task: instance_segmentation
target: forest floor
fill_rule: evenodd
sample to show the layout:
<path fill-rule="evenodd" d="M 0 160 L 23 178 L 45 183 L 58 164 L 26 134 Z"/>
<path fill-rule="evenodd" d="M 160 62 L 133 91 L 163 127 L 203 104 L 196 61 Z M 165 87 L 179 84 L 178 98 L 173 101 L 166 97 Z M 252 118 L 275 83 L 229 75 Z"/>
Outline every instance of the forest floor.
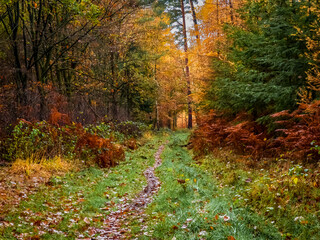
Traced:
<path fill-rule="evenodd" d="M 125 161 L 114 168 L 108 169 L 100 169 L 92 167 L 84 170 L 71 172 L 63 176 L 53 176 L 48 179 L 45 184 L 39 184 L 36 191 L 26 193 L 19 203 L 12 207 L 0 219 L 0 239 L 152 239 L 167 239 L 171 240 L 182 239 L 224 239 L 228 240 L 241 239 L 245 240 L 256 239 L 295 239 L 280 231 L 277 226 L 243 204 L 238 204 L 237 197 L 233 187 L 219 181 L 208 166 L 197 164 L 192 158 L 192 153 L 185 148 L 189 135 L 189 131 L 181 131 L 169 135 L 164 133 L 156 135 L 145 144 L 136 150 L 127 152 Z M 308 239 L 317 239 L 318 235 L 314 234 Z"/>

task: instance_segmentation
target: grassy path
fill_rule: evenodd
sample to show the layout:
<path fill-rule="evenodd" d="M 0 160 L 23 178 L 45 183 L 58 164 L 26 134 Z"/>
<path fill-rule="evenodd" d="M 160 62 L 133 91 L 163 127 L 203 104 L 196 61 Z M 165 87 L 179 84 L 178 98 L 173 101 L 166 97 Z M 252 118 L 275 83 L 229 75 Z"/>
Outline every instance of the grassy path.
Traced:
<path fill-rule="evenodd" d="M 174 240 L 211 239 L 242 240 L 261 239 L 281 239 L 280 233 L 259 216 L 246 208 L 241 208 L 234 205 L 232 193 L 227 187 L 223 187 L 217 182 L 212 174 L 194 163 L 189 152 L 181 146 L 186 144 L 189 132 L 178 132 L 171 135 L 164 149 L 160 148 L 167 137 L 159 135 L 150 140 L 147 144 L 135 151 L 126 153 L 126 161 L 113 169 L 105 170 L 92 168 L 76 173 L 71 173 L 64 177 L 53 178 L 35 194 L 31 195 L 16 208 L 11 211 L 0 224 L 0 239 L 165 239 Z M 155 172 L 161 183 L 160 189 L 158 188 L 159 182 L 153 180 L 152 189 L 149 189 L 144 173 L 151 177 L 150 172 L 145 170 L 153 166 L 151 173 Z M 155 158 L 159 160 L 161 151 L 162 165 L 155 163 Z"/>
<path fill-rule="evenodd" d="M 65 177 L 58 177 L 52 178 L 48 184 L 41 186 L 37 193 L 30 195 L 0 221 L 0 240 L 19 239 L 96 239 L 101 234 L 95 229 L 100 229 L 106 226 L 109 214 L 119 210 L 117 206 L 124 201 L 134 199 L 147 183 L 143 173 L 146 169 L 154 164 L 154 155 L 162 144 L 166 137 L 159 135 L 148 141 L 148 143 L 134 151 L 126 153 L 126 160 L 116 167 L 111 169 L 105 169 L 90 168 L 79 172 L 67 174 Z M 127 233 L 127 237 L 130 238 L 138 233 Z M 101 238 L 104 239 L 114 239 L 112 238 Z"/>
<path fill-rule="evenodd" d="M 154 155 L 155 159 L 155 163 L 144 171 L 144 175 L 147 179 L 147 183 L 143 190 L 133 199 L 129 199 L 126 197 L 120 199 L 120 203 L 115 206 L 116 210 L 109 213 L 106 217 L 104 221 L 104 225 L 99 229 L 95 228 L 90 228 L 90 231 L 97 235 L 102 239 L 126 239 L 131 238 L 136 236 L 134 235 L 141 235 L 142 231 L 146 228 L 145 220 L 146 216 L 144 213 L 145 207 L 152 202 L 154 194 L 158 192 L 160 185 L 159 179 L 156 177 L 154 172 L 156 168 L 160 166 L 162 162 L 162 160 L 160 156 L 164 148 L 164 145 L 161 145 L 158 150 Z M 140 222 L 139 232 L 131 232 L 130 225 L 131 222 Z"/>
<path fill-rule="evenodd" d="M 247 240 L 256 239 L 281 239 L 281 235 L 276 229 L 268 224 L 260 217 L 247 209 L 234 206 L 229 189 L 219 186 L 219 183 L 214 181 L 214 177 L 194 163 L 188 151 L 180 146 L 186 145 L 188 133 L 179 132 L 171 136 L 170 141 L 162 155 L 163 160 L 163 164 L 158 168 L 157 173 L 162 183 L 161 189 L 154 201 L 147 209 L 148 217 L 148 227 L 145 231 L 145 235 L 140 237 L 140 239 L 191 239 L 224 239 L 228 240 L 239 239 Z"/>

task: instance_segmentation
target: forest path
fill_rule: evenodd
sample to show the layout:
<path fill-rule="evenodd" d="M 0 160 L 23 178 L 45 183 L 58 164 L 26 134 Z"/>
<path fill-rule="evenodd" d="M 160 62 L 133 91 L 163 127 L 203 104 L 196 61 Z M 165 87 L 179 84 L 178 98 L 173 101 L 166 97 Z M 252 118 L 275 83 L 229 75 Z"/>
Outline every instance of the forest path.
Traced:
<path fill-rule="evenodd" d="M 269 223 L 262 217 L 250 210 L 247 206 L 238 204 L 232 184 L 228 185 L 224 185 L 216 179 L 217 175 L 208 168 L 194 160 L 192 156 L 192 151 L 187 150 L 185 147 L 189 139 L 190 131 L 178 131 L 170 134 L 169 141 L 161 156 L 163 160 L 163 164 L 156 169 L 156 173 L 161 182 L 161 187 L 151 203 L 147 207 L 145 213 L 147 215 L 146 222 L 147 227 L 143 226 L 143 234 L 138 234 L 138 239 L 191 240 L 217 239 L 226 240 L 249 240 L 253 239 L 258 240 L 282 239 L 281 235 L 276 228 Z M 130 222 L 131 229 L 139 229 L 139 223 Z"/>
<path fill-rule="evenodd" d="M 94 239 L 98 240 L 109 239 L 144 239 L 184 240 L 215 239 L 229 240 L 270 239 L 282 239 L 278 231 L 263 218 L 246 207 L 238 204 L 232 186 L 224 185 L 217 181 L 215 173 L 210 171 L 194 161 L 191 152 L 184 147 L 188 141 L 190 131 L 180 131 L 173 133 L 163 132 L 150 136 L 146 143 L 136 150 L 126 152 L 126 159 L 117 166 L 110 169 L 101 169 L 92 167 L 78 172 L 74 172 L 62 177 L 55 177 L 50 180 L 49 184 L 41 186 L 38 192 L 30 195 L 14 209 L 0 220 L 0 239 L 72 239 L 85 240 Z M 164 144 L 169 139 L 169 143 Z"/>
<path fill-rule="evenodd" d="M 25 239 L 132 239 L 143 233 L 143 226 L 146 222 L 144 212 L 145 206 L 152 201 L 154 194 L 159 190 L 159 181 L 153 172 L 161 163 L 160 155 L 164 148 L 164 144 L 169 134 L 165 132 L 153 134 L 146 134 L 145 138 L 139 140 L 141 144 L 137 150 L 127 150 L 126 159 L 114 168 L 104 169 L 93 167 L 86 168 L 80 171 L 71 172 L 63 176 L 54 176 L 45 184 L 39 185 L 37 191 L 30 193 L 15 207 L 10 209 L 5 215 L 0 217 L 0 240 Z M 140 225 L 139 229 L 130 228 L 136 223 Z"/>
<path fill-rule="evenodd" d="M 165 145 L 161 145 L 158 150 L 154 155 L 155 161 L 154 165 L 148 168 L 144 171 L 144 175 L 147 181 L 147 184 L 141 192 L 132 200 L 125 198 L 120 199 L 120 203 L 116 205 L 117 210 L 112 212 L 107 215 L 105 220 L 103 228 L 98 229 L 92 228 L 89 231 L 99 235 L 98 239 L 127 239 L 131 237 L 127 235 L 132 231 L 128 226 L 131 222 L 135 221 L 140 223 L 140 229 L 141 233 L 148 226 L 145 226 L 146 216 L 144 213 L 145 209 L 152 201 L 154 196 L 158 191 L 160 187 L 160 183 L 159 179 L 155 175 L 155 169 L 162 164 L 162 160 L 160 156 L 165 148 Z"/>

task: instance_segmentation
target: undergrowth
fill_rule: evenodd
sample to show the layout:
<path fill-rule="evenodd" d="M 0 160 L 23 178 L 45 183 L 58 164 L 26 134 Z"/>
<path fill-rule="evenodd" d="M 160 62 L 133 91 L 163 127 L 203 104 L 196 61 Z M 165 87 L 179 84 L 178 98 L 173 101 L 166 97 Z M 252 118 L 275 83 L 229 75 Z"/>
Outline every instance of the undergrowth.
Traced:
<path fill-rule="evenodd" d="M 138 146 L 137 141 L 148 128 L 142 123 L 129 122 L 113 123 L 107 123 L 103 122 L 99 124 L 84 126 L 78 123 L 70 123 L 66 115 L 54 112 L 48 122 L 44 121 L 40 122 L 30 122 L 22 120 L 14 127 L 10 135 L 5 139 L 1 140 L 1 148 L 0 157 L 8 162 L 12 162 L 20 158 L 20 160 L 33 158 L 35 156 L 40 159 L 51 159 L 57 156 L 70 159 L 81 159 L 87 162 L 93 161 L 101 167 L 105 167 L 114 166 L 124 159 L 124 148 L 136 149 Z"/>
<path fill-rule="evenodd" d="M 234 195 L 233 200 L 236 206 L 249 206 L 254 211 L 265 217 L 270 223 L 278 228 L 282 233 L 284 239 L 320 239 L 320 220 L 319 215 L 320 209 L 319 168 L 309 168 L 305 165 L 297 164 L 290 160 L 283 159 L 279 158 L 272 162 L 271 160 L 260 161 L 253 166 L 242 157 L 226 151 L 221 150 L 215 151 L 214 155 L 209 155 L 198 160 L 202 168 L 210 172 L 215 179 L 221 183 L 221 186 L 229 188 L 231 190 L 229 194 Z"/>
<path fill-rule="evenodd" d="M 191 146 L 194 152 L 198 156 L 203 156 L 220 147 L 231 147 L 239 153 L 249 156 L 254 159 L 258 160 L 264 157 L 278 157 L 281 155 L 291 159 L 300 159 L 309 162 L 319 162 L 320 151 L 320 101 L 318 100 L 308 104 L 300 104 L 299 109 L 292 112 L 284 111 L 260 118 L 255 120 L 250 114 L 246 113 L 240 114 L 236 117 L 228 118 L 221 113 L 212 112 L 203 118 L 199 126 L 194 132 L 191 141 Z"/>
<path fill-rule="evenodd" d="M 38 158 L 34 156 L 32 156 L 26 159 L 17 159 L 12 165 L 10 171 L 11 174 L 24 174 L 29 177 L 29 176 L 33 176 L 35 175 L 39 176 L 57 174 L 55 173 L 63 172 L 67 172 L 71 170 L 76 170 L 78 165 L 75 161 L 71 162 L 70 160 L 63 159 L 63 158 L 59 156 L 55 156 L 55 157 L 51 159 L 43 158 Z"/>

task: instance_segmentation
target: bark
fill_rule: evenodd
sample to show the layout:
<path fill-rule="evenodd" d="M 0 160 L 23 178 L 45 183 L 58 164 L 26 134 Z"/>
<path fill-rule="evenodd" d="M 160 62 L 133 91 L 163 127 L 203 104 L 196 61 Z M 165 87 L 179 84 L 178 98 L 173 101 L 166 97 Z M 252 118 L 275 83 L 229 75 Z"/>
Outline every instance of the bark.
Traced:
<path fill-rule="evenodd" d="M 116 92 L 114 88 L 114 84 L 112 84 L 112 96 L 111 101 L 112 105 L 111 108 L 112 114 L 112 118 L 115 120 L 117 120 L 118 117 L 117 104 Z M 111 66 L 112 82 L 114 83 L 116 81 L 115 64 L 115 56 L 114 52 L 111 52 L 110 55 L 111 60 L 110 62 Z"/>
<path fill-rule="evenodd" d="M 158 131 L 160 128 L 159 113 L 159 109 L 157 108 L 159 108 L 158 104 L 158 100 L 156 100 L 156 107 L 155 111 L 156 117 L 156 123 L 155 121 L 156 125 L 155 123 L 156 126 L 155 126 Z M 157 81 L 157 64 L 155 60 L 154 69 L 154 79 L 157 84 L 158 88 L 159 86 L 159 85 Z"/>
<path fill-rule="evenodd" d="M 192 127 L 192 108 L 191 87 L 190 74 L 188 62 L 189 62 L 188 55 L 188 46 L 187 37 L 186 26 L 185 13 L 184 4 L 183 0 L 180 0 L 182 16 L 183 24 L 183 29 L 184 43 L 185 61 L 185 73 L 187 84 L 187 89 L 188 107 L 188 128 L 191 129 Z"/>
<path fill-rule="evenodd" d="M 195 29 L 197 42 L 198 46 L 200 46 L 199 28 L 197 21 L 196 14 L 194 7 L 193 0 L 189 0 L 191 8 L 192 15 L 194 26 Z"/>
<path fill-rule="evenodd" d="M 16 1 L 12 7 L 7 6 L 7 10 L 9 21 L 9 26 L 5 23 L 3 19 L 2 20 L 3 25 L 7 33 L 10 37 L 13 52 L 15 69 L 16 73 L 17 92 L 18 92 L 17 98 L 19 104 L 26 105 L 27 103 L 26 91 L 27 87 L 27 78 L 26 74 L 22 71 L 22 67 L 20 59 L 20 52 L 18 42 L 19 18 L 20 20 L 20 5 L 19 1 Z M 9 30 L 10 27 L 11 33 Z"/>
<path fill-rule="evenodd" d="M 232 1 L 234 0 L 229 0 L 228 3 L 229 3 L 230 13 L 230 18 L 232 25 L 234 22 L 234 15 L 233 2 Z"/>

